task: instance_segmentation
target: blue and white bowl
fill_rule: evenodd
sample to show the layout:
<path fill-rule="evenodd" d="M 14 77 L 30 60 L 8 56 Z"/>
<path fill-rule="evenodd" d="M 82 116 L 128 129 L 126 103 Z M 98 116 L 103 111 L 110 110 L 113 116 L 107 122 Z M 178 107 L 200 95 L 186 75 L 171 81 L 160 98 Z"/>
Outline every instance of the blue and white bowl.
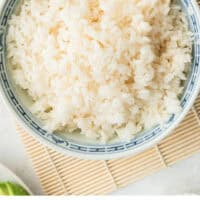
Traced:
<path fill-rule="evenodd" d="M 165 137 L 178 125 L 187 113 L 193 104 L 196 97 L 197 97 L 200 86 L 200 12 L 196 0 L 179 0 L 190 24 L 190 28 L 194 35 L 193 54 L 193 59 L 191 69 L 181 101 L 181 105 L 183 109 L 181 113 L 177 114 L 173 114 L 163 126 L 158 126 L 150 130 L 144 132 L 140 134 L 130 142 L 113 143 L 105 145 L 93 144 L 79 137 L 64 135 L 52 134 L 43 129 L 41 124 L 30 112 L 27 108 L 25 101 L 28 101 L 27 97 L 13 84 L 7 67 L 6 58 L 6 42 L 5 42 L 8 24 L 8 20 L 19 0 L 3 0 L 0 14 L 0 91 L 7 106 L 17 118 L 20 123 L 25 129 L 29 133 L 45 144 L 57 150 L 67 154 L 76 156 L 87 159 L 111 159 L 129 155 L 143 150 L 155 144 Z"/>

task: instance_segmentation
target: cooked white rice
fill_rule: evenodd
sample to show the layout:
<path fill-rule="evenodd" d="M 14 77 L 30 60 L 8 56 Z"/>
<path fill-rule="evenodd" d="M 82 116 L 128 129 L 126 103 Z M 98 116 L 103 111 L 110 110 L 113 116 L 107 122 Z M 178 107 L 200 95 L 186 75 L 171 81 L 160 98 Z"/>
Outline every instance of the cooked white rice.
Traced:
<path fill-rule="evenodd" d="M 141 131 L 162 123 L 173 113 L 177 113 L 181 111 L 179 96 L 181 95 L 183 88 L 181 83 L 186 79 L 187 64 L 191 61 L 191 35 L 188 29 L 186 20 L 179 7 L 173 4 L 168 0 L 59 0 L 24 0 L 20 9 L 10 18 L 7 40 L 8 58 L 16 84 L 28 92 L 34 103 L 31 108 L 32 112 L 42 119 L 50 131 L 61 131 L 66 130 L 72 132 L 79 129 L 82 134 L 89 138 L 105 142 L 117 136 L 121 140 L 129 140 Z"/>

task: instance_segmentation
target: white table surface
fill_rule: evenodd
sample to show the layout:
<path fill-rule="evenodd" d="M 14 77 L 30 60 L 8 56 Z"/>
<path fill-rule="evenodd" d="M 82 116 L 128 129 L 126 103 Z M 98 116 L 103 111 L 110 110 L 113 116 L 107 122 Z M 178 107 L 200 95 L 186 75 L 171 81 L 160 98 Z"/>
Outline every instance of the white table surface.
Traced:
<path fill-rule="evenodd" d="M 157 173 L 145 178 L 141 181 L 135 183 L 112 194 L 115 195 L 145 195 L 176 194 L 195 193 L 200 194 L 200 154 L 197 154 L 192 157 L 186 160 L 182 161 L 171 167 L 163 170 Z M 34 194 L 43 194 L 38 180 L 35 174 L 31 164 L 27 156 L 23 145 L 20 140 L 19 136 L 16 132 L 12 118 L 5 108 L 4 104 L 0 100 L 0 162 L 4 164 L 16 173 L 30 188 Z"/>

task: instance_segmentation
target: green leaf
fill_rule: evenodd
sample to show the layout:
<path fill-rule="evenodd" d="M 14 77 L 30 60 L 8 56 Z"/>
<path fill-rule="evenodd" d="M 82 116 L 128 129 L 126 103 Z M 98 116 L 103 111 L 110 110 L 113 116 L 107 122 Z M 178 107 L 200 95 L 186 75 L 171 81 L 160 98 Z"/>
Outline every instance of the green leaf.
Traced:
<path fill-rule="evenodd" d="M 5 196 L 9 195 L 8 190 L 6 184 L 2 183 L 0 183 L 0 196 L 4 195 Z"/>
<path fill-rule="evenodd" d="M 17 184 L 9 182 L 3 182 L 5 183 L 0 183 L 0 195 L 9 196 L 26 196 L 30 194 L 22 187 Z"/>

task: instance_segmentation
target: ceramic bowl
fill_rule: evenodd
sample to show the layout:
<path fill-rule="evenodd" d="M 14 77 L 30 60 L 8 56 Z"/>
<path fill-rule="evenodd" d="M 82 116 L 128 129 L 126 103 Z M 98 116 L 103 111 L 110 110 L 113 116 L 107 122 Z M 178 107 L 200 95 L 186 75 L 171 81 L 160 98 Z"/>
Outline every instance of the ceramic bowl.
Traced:
<path fill-rule="evenodd" d="M 6 45 L 5 41 L 7 32 L 8 20 L 19 0 L 3 0 L 2 2 L 0 16 L 0 92 L 4 101 L 7 106 L 27 132 L 48 146 L 66 154 L 80 157 L 86 159 L 111 159 L 130 155 L 139 152 L 152 146 L 168 135 L 182 120 L 192 106 L 196 97 L 197 97 L 200 85 L 200 12 L 196 0 L 180 0 L 178 1 L 181 5 L 188 19 L 190 28 L 194 35 L 193 53 L 193 58 L 191 68 L 185 88 L 181 100 L 182 112 L 178 114 L 172 114 L 170 118 L 165 123 L 163 126 L 157 126 L 149 130 L 143 132 L 129 142 L 114 142 L 104 145 L 97 144 L 80 137 L 79 135 L 61 134 L 53 134 L 43 129 L 41 124 L 30 112 L 27 105 L 30 104 L 30 99 L 18 88 L 14 85 L 9 73 L 6 60 Z"/>

